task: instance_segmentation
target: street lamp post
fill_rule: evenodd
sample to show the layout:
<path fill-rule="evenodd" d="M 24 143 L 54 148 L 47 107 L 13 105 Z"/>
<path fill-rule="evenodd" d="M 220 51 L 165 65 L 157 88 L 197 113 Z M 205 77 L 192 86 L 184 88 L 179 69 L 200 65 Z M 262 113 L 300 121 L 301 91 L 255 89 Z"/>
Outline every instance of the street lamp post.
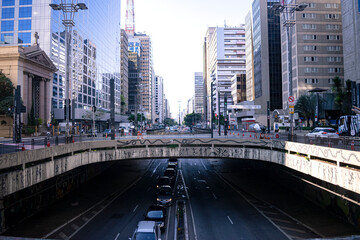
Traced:
<path fill-rule="evenodd" d="M 283 25 L 286 29 L 287 35 L 287 47 L 288 55 L 287 53 L 288 63 L 288 97 L 293 96 L 292 70 L 292 44 L 293 26 L 295 25 L 296 21 L 295 16 L 295 12 L 299 11 L 303 11 L 307 6 L 306 4 L 296 4 L 288 3 L 286 4 L 274 4 L 272 8 L 276 11 L 282 13 L 283 21 Z M 293 115 L 294 114 L 290 113 L 290 132 L 291 138 L 293 135 L 294 128 L 293 123 Z"/>
<path fill-rule="evenodd" d="M 79 10 L 84 10 L 88 9 L 85 3 L 77 3 L 77 0 L 73 0 L 69 1 L 65 0 L 61 0 L 61 4 L 48 4 L 52 9 L 56 11 L 61 10 L 63 14 L 63 18 L 62 22 L 65 27 L 66 49 L 66 84 L 65 89 L 66 119 L 66 130 L 65 132 L 66 136 L 66 140 L 68 143 L 69 131 L 69 124 L 70 104 L 69 93 L 70 89 L 69 85 L 70 83 L 70 79 L 71 73 L 70 75 L 71 53 L 71 38 L 70 34 L 72 33 L 72 27 L 75 26 L 74 18 L 75 14 Z"/>

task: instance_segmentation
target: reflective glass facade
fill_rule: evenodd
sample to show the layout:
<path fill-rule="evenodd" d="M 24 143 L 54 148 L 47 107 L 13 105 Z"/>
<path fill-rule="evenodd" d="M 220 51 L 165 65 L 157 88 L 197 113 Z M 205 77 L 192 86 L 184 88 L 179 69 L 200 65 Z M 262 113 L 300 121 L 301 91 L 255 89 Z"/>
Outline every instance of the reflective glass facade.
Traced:
<path fill-rule="evenodd" d="M 120 113 L 121 102 L 120 93 L 120 26 L 120 1 L 114 0 L 104 1 L 97 1 L 83 0 L 89 10 L 79 10 L 75 15 L 73 31 L 71 35 L 72 52 L 71 57 L 71 69 L 70 98 L 74 99 L 76 111 L 81 112 L 81 109 L 88 109 L 94 105 L 106 111 L 110 110 L 110 79 L 115 78 L 115 112 Z M 34 34 L 38 31 L 40 46 L 53 61 L 58 70 L 53 76 L 51 91 L 53 96 L 52 105 L 56 118 L 64 119 L 63 111 L 65 94 L 65 67 L 66 59 L 65 28 L 62 23 L 63 15 L 61 11 L 52 10 L 49 3 L 59 4 L 60 0 L 44 0 L 40 1 L 26 0 L 1 0 L 1 44 L 30 45 L 35 42 Z M 77 119 L 82 119 L 81 113 L 75 115 Z M 104 118 L 110 117 L 105 114 Z"/>

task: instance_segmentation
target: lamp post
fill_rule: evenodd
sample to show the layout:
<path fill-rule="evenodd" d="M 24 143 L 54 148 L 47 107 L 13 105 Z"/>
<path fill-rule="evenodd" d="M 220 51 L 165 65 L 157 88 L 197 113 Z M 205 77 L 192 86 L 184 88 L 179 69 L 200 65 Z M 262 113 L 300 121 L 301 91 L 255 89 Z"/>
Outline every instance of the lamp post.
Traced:
<path fill-rule="evenodd" d="M 210 119 L 211 127 L 211 138 L 213 138 L 214 122 L 214 117 L 213 100 L 214 82 L 216 79 L 215 74 L 212 74 L 211 77 L 212 78 L 211 83 L 211 94 L 210 103 L 211 115 Z"/>
<path fill-rule="evenodd" d="M 281 13 L 283 20 L 283 25 L 286 29 L 287 35 L 287 47 L 288 55 L 287 53 L 288 63 L 288 97 L 293 96 L 292 73 L 292 44 L 293 26 L 295 25 L 296 21 L 295 16 L 295 12 L 300 11 L 304 11 L 307 6 L 306 4 L 286 3 L 288 4 L 274 4 L 272 7 L 274 10 Z M 294 129 L 293 122 L 293 114 L 290 113 L 290 135 L 292 138 Z"/>
<path fill-rule="evenodd" d="M 73 0 L 69 1 L 65 0 L 61 0 L 61 4 L 48 4 L 53 10 L 57 11 L 61 10 L 63 14 L 63 18 L 62 22 L 65 27 L 66 49 L 66 84 L 65 89 L 66 119 L 66 132 L 65 130 L 66 137 L 66 141 L 68 141 L 69 133 L 69 123 L 70 105 L 69 92 L 70 88 L 69 86 L 71 73 L 70 75 L 71 53 L 71 38 L 70 34 L 72 33 L 72 27 L 75 26 L 74 18 L 75 14 L 79 10 L 84 10 L 88 9 L 85 3 L 77 3 L 77 0 Z"/>

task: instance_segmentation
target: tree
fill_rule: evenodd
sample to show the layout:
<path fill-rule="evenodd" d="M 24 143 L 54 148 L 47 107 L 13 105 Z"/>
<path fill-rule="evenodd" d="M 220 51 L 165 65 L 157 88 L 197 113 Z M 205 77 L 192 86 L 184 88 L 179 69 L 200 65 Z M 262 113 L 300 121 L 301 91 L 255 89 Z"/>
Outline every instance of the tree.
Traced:
<path fill-rule="evenodd" d="M 351 106 L 352 108 L 351 95 L 352 93 L 351 80 L 347 80 L 345 84 L 345 90 L 341 82 L 341 80 L 337 75 L 333 80 L 332 91 L 334 92 L 335 96 L 335 101 L 334 99 L 335 105 L 339 108 L 340 112 L 340 116 L 345 114 L 347 115 L 351 114 Z"/>
<path fill-rule="evenodd" d="M 13 106 L 14 98 L 14 89 L 15 89 L 10 79 L 6 77 L 3 73 L 0 72 L 0 94 L 1 98 L 0 103 L 0 115 L 11 115 L 11 113 L 9 110 L 9 108 Z"/>
<path fill-rule="evenodd" d="M 304 117 L 307 122 L 307 126 L 311 125 L 310 124 L 309 122 L 314 118 L 316 106 L 316 95 L 312 94 L 310 95 L 301 95 L 297 101 L 295 107 L 295 111 L 299 113 L 302 117 Z"/>
<path fill-rule="evenodd" d="M 191 126 L 195 125 L 199 122 L 200 122 L 202 117 L 201 114 L 197 113 L 190 113 L 192 114 L 188 114 L 184 117 L 184 121 L 185 125 L 190 127 Z"/>
<path fill-rule="evenodd" d="M 144 115 L 144 114 L 137 113 L 137 121 L 141 121 L 142 120 L 144 121 L 146 119 Z M 136 115 L 132 114 L 128 117 L 128 121 L 133 122 L 135 122 L 135 116 Z"/>
<path fill-rule="evenodd" d="M 174 119 L 168 118 L 167 118 L 164 120 L 164 124 L 167 126 L 176 126 L 177 124 L 177 123 Z"/>
<path fill-rule="evenodd" d="M 125 99 L 124 95 L 122 95 L 120 96 L 121 100 L 121 110 L 123 111 L 126 105 Z"/>

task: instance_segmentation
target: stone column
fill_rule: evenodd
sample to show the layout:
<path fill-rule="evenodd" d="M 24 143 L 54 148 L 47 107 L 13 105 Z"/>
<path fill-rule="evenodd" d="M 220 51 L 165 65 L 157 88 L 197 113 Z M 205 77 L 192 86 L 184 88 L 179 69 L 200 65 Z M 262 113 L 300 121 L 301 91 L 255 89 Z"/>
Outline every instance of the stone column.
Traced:
<path fill-rule="evenodd" d="M 50 119 L 50 111 L 52 102 L 51 101 L 51 97 L 52 95 L 50 86 L 51 86 L 49 79 L 43 78 L 44 84 L 44 123 L 47 127 L 47 123 Z"/>
<path fill-rule="evenodd" d="M 44 124 L 46 120 L 45 117 L 46 95 L 45 86 L 45 82 L 42 78 L 40 81 L 39 102 L 39 117 L 42 118 Z"/>

